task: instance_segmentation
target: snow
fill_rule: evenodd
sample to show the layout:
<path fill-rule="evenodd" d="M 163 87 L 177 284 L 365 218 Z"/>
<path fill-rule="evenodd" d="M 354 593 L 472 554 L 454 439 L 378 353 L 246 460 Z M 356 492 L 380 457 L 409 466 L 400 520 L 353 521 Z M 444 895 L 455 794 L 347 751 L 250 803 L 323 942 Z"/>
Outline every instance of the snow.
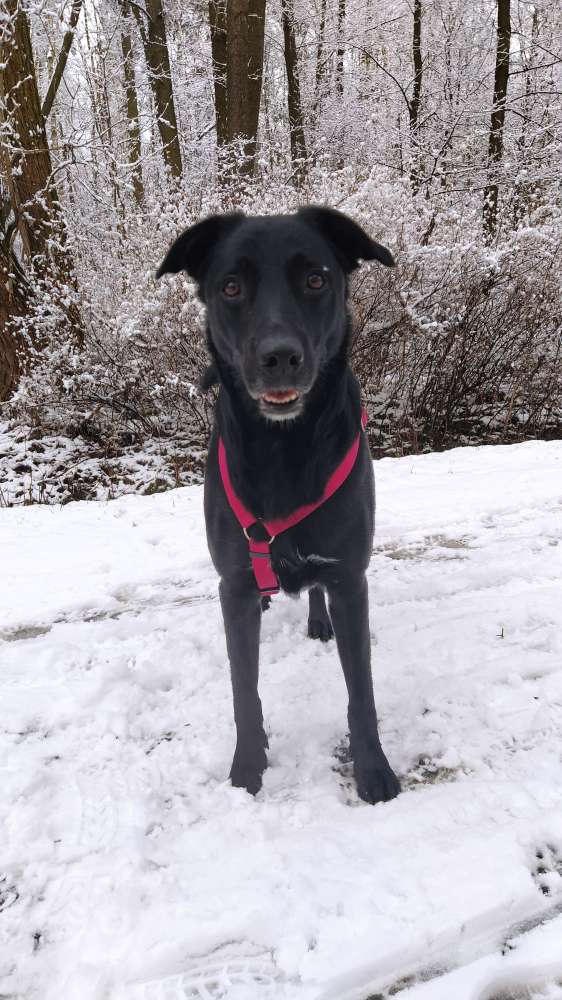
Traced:
<path fill-rule="evenodd" d="M 279 596 L 263 619 L 260 687 L 271 746 L 263 791 L 254 799 L 227 783 L 234 738 L 230 688 L 215 576 L 205 544 L 201 486 L 110 501 L 0 509 L 0 677 L 2 709 L 0 831 L 0 995 L 21 1000 L 186 1000 L 364 1000 L 391 987 L 407 1000 L 491 1000 L 500 995 L 561 997 L 562 957 L 562 442 L 476 448 L 377 462 L 377 536 L 369 574 L 375 681 L 383 744 L 404 785 L 397 800 L 374 808 L 358 801 L 345 760 L 345 695 L 334 642 L 324 645 L 306 639 L 306 603 Z"/>
<path fill-rule="evenodd" d="M 50 434 L 42 428 L 0 419 L 0 507 L 17 506 L 32 503 L 56 504 L 79 500 L 108 500 L 126 494 L 150 494 L 201 481 L 204 462 L 204 448 L 193 446 L 194 437 L 206 438 L 200 426 L 195 430 L 180 432 L 176 429 L 173 435 L 156 437 L 145 435 L 128 434 L 134 443 L 123 444 L 124 433 L 100 433 L 97 441 L 88 440 L 79 435 Z"/>

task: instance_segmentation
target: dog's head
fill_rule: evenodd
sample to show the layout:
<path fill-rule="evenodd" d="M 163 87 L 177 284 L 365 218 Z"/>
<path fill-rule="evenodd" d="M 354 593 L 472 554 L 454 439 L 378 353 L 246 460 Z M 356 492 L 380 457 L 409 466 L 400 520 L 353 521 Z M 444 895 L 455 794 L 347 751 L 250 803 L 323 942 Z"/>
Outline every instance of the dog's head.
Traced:
<path fill-rule="evenodd" d="M 337 353 L 347 332 L 347 276 L 364 260 L 374 260 L 391 267 L 394 262 L 390 251 L 374 241 L 349 217 L 328 208 L 308 207 L 288 216 L 247 217 L 240 213 L 211 216 L 188 229 L 174 242 L 156 275 L 185 271 L 198 282 L 199 294 L 207 308 L 209 334 L 213 350 L 221 362 L 236 372 L 238 379 L 260 414 L 273 421 L 297 418 L 323 366 Z"/>

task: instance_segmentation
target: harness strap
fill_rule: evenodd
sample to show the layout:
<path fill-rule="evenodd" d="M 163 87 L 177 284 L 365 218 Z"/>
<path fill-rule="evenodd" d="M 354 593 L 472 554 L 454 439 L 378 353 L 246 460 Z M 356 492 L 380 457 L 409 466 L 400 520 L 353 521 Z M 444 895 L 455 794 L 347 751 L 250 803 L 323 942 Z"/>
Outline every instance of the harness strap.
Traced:
<path fill-rule="evenodd" d="M 270 546 L 276 536 L 294 526 L 315 511 L 335 493 L 351 473 L 358 454 L 361 432 L 355 438 L 346 454 L 329 478 L 321 496 L 316 502 L 300 506 L 286 517 L 264 521 L 255 517 L 244 505 L 234 490 L 230 476 L 224 442 L 219 437 L 218 448 L 219 468 L 223 485 L 231 508 L 242 528 L 249 544 L 249 552 L 253 571 L 260 596 L 271 596 L 279 592 L 280 587 L 278 578 L 272 567 Z M 248 529 L 256 523 L 262 525 L 270 536 L 268 540 L 255 540 L 248 533 Z M 361 429 L 365 430 L 368 417 L 367 412 L 363 408 L 361 416 Z"/>

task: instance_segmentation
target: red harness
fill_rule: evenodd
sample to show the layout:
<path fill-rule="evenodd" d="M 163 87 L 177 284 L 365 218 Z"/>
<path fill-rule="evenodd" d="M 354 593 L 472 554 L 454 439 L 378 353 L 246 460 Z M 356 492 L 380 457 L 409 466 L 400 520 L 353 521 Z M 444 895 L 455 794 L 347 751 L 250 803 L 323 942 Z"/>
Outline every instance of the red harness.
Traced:
<path fill-rule="evenodd" d="M 358 433 L 345 456 L 329 478 L 320 499 L 313 503 L 300 506 L 286 517 L 264 521 L 254 516 L 244 505 L 234 490 L 229 473 L 226 452 L 222 438 L 219 438 L 218 449 L 219 467 L 223 485 L 230 505 L 242 528 L 249 545 L 249 550 L 252 567 L 260 595 L 269 596 L 276 594 L 280 589 L 279 580 L 272 567 L 270 546 L 276 536 L 294 526 L 316 510 L 332 496 L 345 481 L 354 467 L 360 444 L 360 433 Z M 266 541 L 253 539 L 248 533 L 248 528 L 257 523 L 264 527 L 270 537 Z M 362 430 L 364 431 L 367 423 L 367 413 L 363 409 L 361 417 Z"/>

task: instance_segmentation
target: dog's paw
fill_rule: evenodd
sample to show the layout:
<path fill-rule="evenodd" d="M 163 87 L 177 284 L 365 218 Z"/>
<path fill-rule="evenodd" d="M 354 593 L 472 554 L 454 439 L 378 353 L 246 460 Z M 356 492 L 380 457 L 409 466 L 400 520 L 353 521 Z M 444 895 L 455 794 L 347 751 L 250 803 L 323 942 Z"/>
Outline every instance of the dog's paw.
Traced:
<path fill-rule="evenodd" d="M 330 620 L 312 619 L 308 619 L 308 637 L 315 639 L 319 639 L 323 642 L 327 642 L 334 637 L 334 632 Z"/>
<path fill-rule="evenodd" d="M 400 783 L 387 761 L 383 760 L 372 765 L 366 766 L 354 766 L 354 772 L 358 795 L 364 801 L 370 804 L 389 801 L 396 797 L 401 791 Z"/>
<path fill-rule="evenodd" d="M 241 788 L 245 788 L 250 794 L 255 795 L 262 788 L 262 776 L 267 767 L 267 758 L 264 750 L 260 750 L 251 758 L 235 754 L 232 765 L 230 775 L 231 782 L 233 787 Z"/>

